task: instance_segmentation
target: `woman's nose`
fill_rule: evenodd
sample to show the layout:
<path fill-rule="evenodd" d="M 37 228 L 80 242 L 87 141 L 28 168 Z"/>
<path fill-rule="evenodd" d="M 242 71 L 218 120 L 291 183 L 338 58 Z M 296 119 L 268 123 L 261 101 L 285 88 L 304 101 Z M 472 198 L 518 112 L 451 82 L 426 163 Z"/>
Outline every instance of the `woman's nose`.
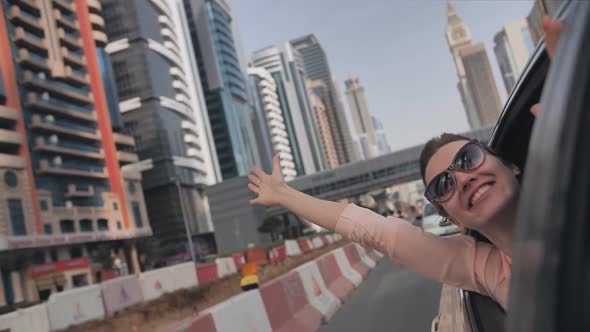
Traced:
<path fill-rule="evenodd" d="M 457 187 L 462 189 L 462 191 L 464 191 L 468 190 L 471 185 L 477 180 L 476 175 L 473 173 L 468 173 L 456 171 L 452 171 L 456 179 L 457 183 Z"/>

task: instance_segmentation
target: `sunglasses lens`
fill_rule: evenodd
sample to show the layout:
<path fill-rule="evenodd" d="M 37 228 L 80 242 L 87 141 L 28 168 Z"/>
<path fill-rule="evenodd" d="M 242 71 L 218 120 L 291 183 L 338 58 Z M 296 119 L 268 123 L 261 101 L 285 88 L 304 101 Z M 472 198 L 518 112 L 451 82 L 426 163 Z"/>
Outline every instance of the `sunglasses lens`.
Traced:
<path fill-rule="evenodd" d="M 454 189 L 455 183 L 454 178 L 450 172 L 445 172 L 440 174 L 434 179 L 433 179 L 428 187 L 427 192 L 430 197 L 437 201 L 443 201 L 447 199 L 452 193 Z"/>
<path fill-rule="evenodd" d="M 482 147 L 476 144 L 469 144 L 456 157 L 455 161 L 455 165 L 456 169 L 463 171 L 469 171 L 474 169 L 480 166 L 484 162 L 485 153 Z"/>

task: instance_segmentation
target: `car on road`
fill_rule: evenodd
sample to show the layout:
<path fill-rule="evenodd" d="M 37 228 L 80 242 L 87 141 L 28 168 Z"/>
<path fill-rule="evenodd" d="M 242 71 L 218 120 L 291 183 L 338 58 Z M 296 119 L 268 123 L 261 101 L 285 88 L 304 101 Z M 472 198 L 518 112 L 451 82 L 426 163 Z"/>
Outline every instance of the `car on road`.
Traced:
<path fill-rule="evenodd" d="M 440 215 L 434 206 L 430 203 L 426 203 L 423 208 L 422 221 L 422 227 L 425 232 L 431 233 L 438 236 L 444 236 L 459 233 L 460 229 L 445 218 Z"/>
<path fill-rule="evenodd" d="M 588 202 L 590 189 L 590 95 L 590 1 L 564 1 L 556 16 L 564 20 L 564 28 L 551 69 L 543 41 L 540 42 L 516 85 L 510 94 L 488 144 L 501 156 L 523 170 L 522 175 L 516 228 L 513 241 L 511 286 L 507 313 L 490 298 L 477 293 L 445 286 L 442 291 L 438 315 L 432 323 L 432 331 L 474 332 L 479 331 L 539 332 L 560 331 L 590 331 L 590 318 L 588 314 L 590 299 L 590 206 Z M 529 111 L 531 106 L 540 101 L 541 105 L 539 116 L 535 119 Z M 467 232 L 481 241 L 487 240 L 477 232 Z"/>

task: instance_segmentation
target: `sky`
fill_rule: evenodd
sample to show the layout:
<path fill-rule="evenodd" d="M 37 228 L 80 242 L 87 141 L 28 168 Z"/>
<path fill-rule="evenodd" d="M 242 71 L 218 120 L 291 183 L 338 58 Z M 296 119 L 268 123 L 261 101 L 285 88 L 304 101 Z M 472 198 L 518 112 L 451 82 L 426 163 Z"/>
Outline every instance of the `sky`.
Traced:
<path fill-rule="evenodd" d="M 445 36 L 446 20 L 446 0 L 373 0 L 369 1 L 349 0 L 233 0 L 234 15 L 240 32 L 242 46 L 247 56 L 266 46 L 283 43 L 300 36 L 312 33 L 317 36 L 327 55 L 331 70 L 337 81 L 350 124 L 350 116 L 344 93 L 344 80 L 352 75 L 358 76 L 365 88 L 369 111 L 383 122 L 391 148 L 395 150 L 424 143 L 428 139 L 444 132 L 466 132 L 469 127 L 456 85 L 458 81 L 455 69 Z M 527 16 L 533 5 L 532 0 L 451 1 L 457 13 L 470 28 L 473 42 L 484 41 L 502 101 L 506 101 L 506 89 L 500 77 L 496 58 L 493 52 L 493 37 L 505 24 Z"/>

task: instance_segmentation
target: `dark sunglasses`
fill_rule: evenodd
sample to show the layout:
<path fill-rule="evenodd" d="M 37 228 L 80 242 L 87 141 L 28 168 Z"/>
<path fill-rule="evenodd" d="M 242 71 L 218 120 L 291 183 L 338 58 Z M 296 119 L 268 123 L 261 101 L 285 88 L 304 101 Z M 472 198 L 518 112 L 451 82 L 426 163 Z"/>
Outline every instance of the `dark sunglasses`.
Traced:
<path fill-rule="evenodd" d="M 475 171 L 484 163 L 487 149 L 482 144 L 476 140 L 472 140 L 463 146 L 456 154 L 450 166 L 444 171 L 435 176 L 428 185 L 425 192 L 425 196 L 430 202 L 441 203 L 447 201 L 452 197 L 455 191 L 457 181 L 452 171 L 457 171 L 467 173 Z"/>

